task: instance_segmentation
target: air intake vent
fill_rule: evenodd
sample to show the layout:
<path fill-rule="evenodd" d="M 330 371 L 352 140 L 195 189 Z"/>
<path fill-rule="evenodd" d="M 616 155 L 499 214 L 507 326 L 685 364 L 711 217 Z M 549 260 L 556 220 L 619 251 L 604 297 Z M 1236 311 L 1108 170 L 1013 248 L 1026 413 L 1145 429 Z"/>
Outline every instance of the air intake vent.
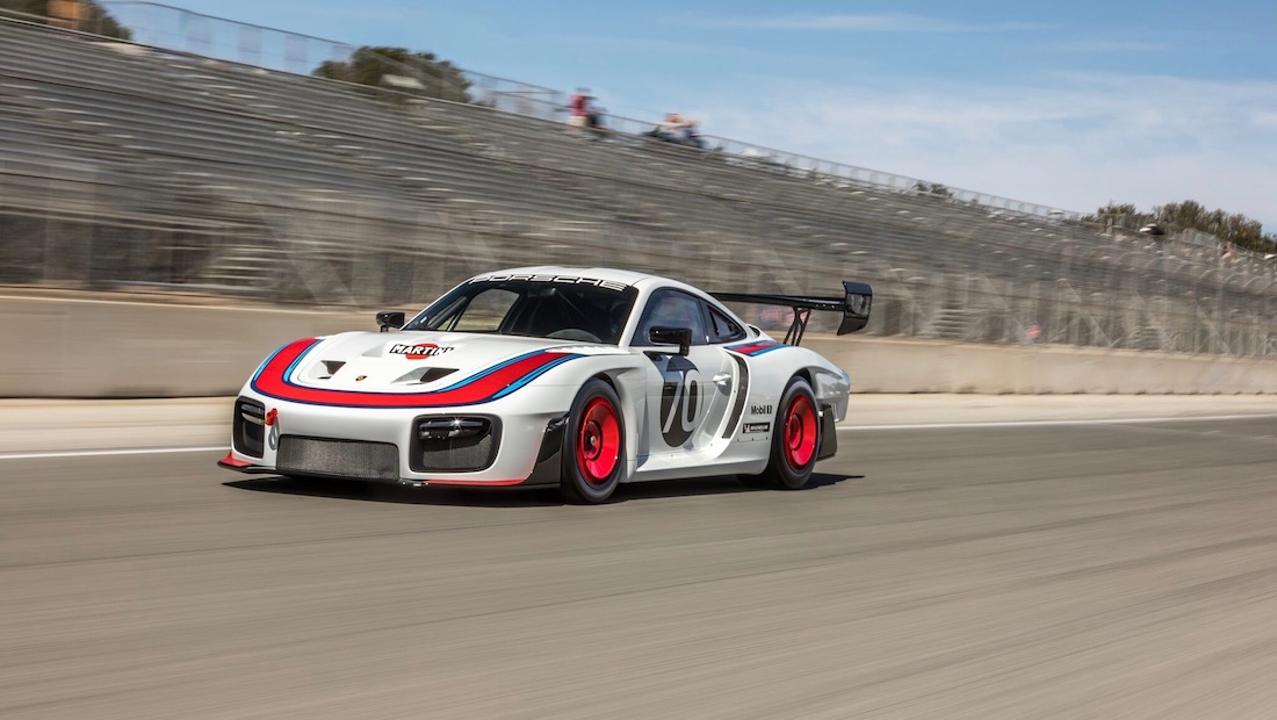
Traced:
<path fill-rule="evenodd" d="M 265 432 L 265 408 L 261 403 L 243 398 L 238 398 L 235 404 L 233 419 L 233 442 L 235 450 L 243 454 L 259 458 L 263 456 Z"/>
<path fill-rule="evenodd" d="M 427 384 L 433 382 L 456 372 L 457 370 L 453 368 L 429 367 L 427 368 L 415 369 L 407 373 L 395 380 L 396 383 L 415 384 Z"/>
<path fill-rule="evenodd" d="M 458 370 L 451 368 L 432 367 L 425 370 L 421 375 L 418 382 L 423 383 L 430 383 L 456 372 Z"/>
<path fill-rule="evenodd" d="M 410 455 L 411 467 L 414 472 L 472 472 L 486 469 L 494 462 L 499 440 L 499 423 L 495 418 L 479 416 L 432 416 L 415 419 Z"/>
<path fill-rule="evenodd" d="M 323 360 L 322 363 L 325 369 L 325 374 L 321 376 L 317 379 L 330 379 L 334 375 L 346 364 L 345 361 Z"/>

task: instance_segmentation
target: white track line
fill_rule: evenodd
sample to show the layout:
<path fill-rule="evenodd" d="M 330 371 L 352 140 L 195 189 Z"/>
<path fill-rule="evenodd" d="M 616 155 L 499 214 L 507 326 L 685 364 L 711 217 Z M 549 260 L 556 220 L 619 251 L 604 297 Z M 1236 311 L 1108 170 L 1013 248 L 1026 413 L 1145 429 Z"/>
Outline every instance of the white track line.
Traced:
<path fill-rule="evenodd" d="M 59 458 L 114 456 L 184 453 L 219 451 L 227 451 L 227 446 L 216 446 L 157 448 L 141 448 L 98 450 L 60 451 L 20 453 L 0 453 L 0 460 L 50 459 Z"/>
<path fill-rule="evenodd" d="M 902 430 L 1016 427 L 1121 424 L 1126 424 L 1207 421 L 1216 421 L 1275 418 L 1277 414 L 1236 414 L 1234 415 L 1153 417 L 1049 420 L 956 422 L 950 423 L 894 424 L 856 426 L 852 425 L 838 425 L 837 430 L 844 431 Z"/>
<path fill-rule="evenodd" d="M 1232 415 L 1155 417 L 1098 419 L 1006 421 L 965 422 L 953 423 L 895 424 L 868 426 L 836 426 L 839 431 L 862 431 L 1018 427 L 1121 424 L 1234 420 L 1276 418 L 1277 414 L 1237 414 Z M 225 451 L 228 446 L 198 446 L 192 447 L 157 448 L 139 448 L 96 450 L 56 451 L 20 453 L 0 453 L 0 460 L 14 460 L 143 455 Z"/>

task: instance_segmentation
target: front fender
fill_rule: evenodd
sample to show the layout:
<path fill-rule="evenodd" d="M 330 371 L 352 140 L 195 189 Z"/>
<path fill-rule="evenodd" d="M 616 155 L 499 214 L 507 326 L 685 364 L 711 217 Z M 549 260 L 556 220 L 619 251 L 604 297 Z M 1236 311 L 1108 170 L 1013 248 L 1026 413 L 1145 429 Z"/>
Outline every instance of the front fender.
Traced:
<path fill-rule="evenodd" d="M 639 453 L 639 438 L 647 416 L 645 357 L 631 353 L 609 353 L 582 357 L 551 370 L 533 384 L 547 392 L 537 393 L 537 403 L 549 403 L 538 409 L 562 416 L 570 411 L 572 403 L 580 389 L 590 379 L 599 376 L 610 383 L 620 399 L 622 417 L 627 431 L 624 449 L 626 466 L 624 479 L 628 480 L 635 470 Z"/>

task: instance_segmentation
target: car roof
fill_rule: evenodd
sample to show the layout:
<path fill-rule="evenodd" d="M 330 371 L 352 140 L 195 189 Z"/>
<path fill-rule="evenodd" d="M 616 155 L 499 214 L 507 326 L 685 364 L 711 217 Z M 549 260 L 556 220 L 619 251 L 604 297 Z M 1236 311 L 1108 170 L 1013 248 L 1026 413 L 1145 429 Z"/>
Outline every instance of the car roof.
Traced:
<path fill-rule="evenodd" d="M 645 281 L 654 280 L 681 285 L 681 283 L 650 274 L 612 268 L 568 266 L 532 266 L 513 268 L 507 268 L 484 273 L 480 276 L 493 275 L 516 274 L 541 274 L 568 275 L 595 278 L 623 283 L 629 285 L 637 285 Z"/>
<path fill-rule="evenodd" d="M 481 273 L 485 275 L 490 274 L 568 274 L 572 276 L 591 277 L 634 285 L 641 281 L 657 277 L 652 274 L 629 271 L 613 268 L 597 268 L 554 266 L 530 266 L 519 268 L 503 268 L 496 271 Z"/>
<path fill-rule="evenodd" d="M 569 266 L 532 266 L 502 269 L 482 274 L 476 277 L 483 277 L 492 275 L 525 274 L 558 275 L 586 277 L 622 283 L 640 288 L 661 287 L 670 287 L 690 292 L 703 298 L 722 308 L 722 303 L 714 298 L 709 292 L 683 282 L 669 278 L 652 274 L 612 268 Z"/>
<path fill-rule="evenodd" d="M 746 322 L 708 292 L 683 282 L 652 274 L 611 268 L 568 266 L 550 266 L 532 266 L 502 269 L 482 274 L 476 277 L 495 275 L 522 274 L 561 275 L 595 278 L 602 280 L 618 282 L 637 287 L 670 287 L 686 291 L 698 296 L 726 313 L 740 323 L 748 325 Z"/>

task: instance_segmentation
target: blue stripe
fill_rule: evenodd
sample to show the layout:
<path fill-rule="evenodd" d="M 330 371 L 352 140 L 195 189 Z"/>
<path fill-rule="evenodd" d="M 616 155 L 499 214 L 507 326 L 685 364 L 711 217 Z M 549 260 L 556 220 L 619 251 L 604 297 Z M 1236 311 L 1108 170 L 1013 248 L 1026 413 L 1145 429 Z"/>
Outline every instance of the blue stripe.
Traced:
<path fill-rule="evenodd" d="M 789 347 L 791 346 L 771 340 L 767 341 L 773 344 L 748 352 L 737 349 L 764 341 L 752 340 L 726 346 L 726 349 L 751 357 L 755 357 L 773 351 Z"/>
<path fill-rule="evenodd" d="M 451 385 L 431 392 L 445 392 L 461 388 L 501 369 L 524 359 L 546 352 L 545 350 L 536 350 L 511 358 Z"/>
<path fill-rule="evenodd" d="M 584 356 L 577 354 L 563 354 L 562 357 L 544 365 L 492 396 L 493 400 L 503 397 L 517 390 L 549 370 L 572 359 L 578 358 Z"/>
<path fill-rule="evenodd" d="M 777 344 L 757 350 L 748 354 L 753 357 L 773 351 L 783 349 L 790 346 L 782 344 Z"/>
<path fill-rule="evenodd" d="M 251 377 L 251 383 L 256 383 L 261 373 L 267 364 L 286 347 L 292 343 L 290 342 L 280 346 L 274 351 L 266 356 L 266 357 L 259 365 Z"/>
<path fill-rule="evenodd" d="M 282 376 L 285 384 L 291 384 L 291 378 L 294 371 L 297 367 L 308 354 L 323 341 L 317 340 L 310 345 L 287 367 Z"/>
<path fill-rule="evenodd" d="M 538 368 L 490 397 L 470 403 L 458 403 L 457 406 L 479 404 L 492 401 L 513 393 L 549 370 L 565 362 L 584 356 L 576 353 L 565 353 L 560 357 Z M 530 357 L 547 352 L 547 350 L 535 350 L 508 359 L 471 376 L 446 387 L 418 394 L 426 396 L 430 396 L 462 388 L 506 367 Z M 336 393 L 398 395 L 398 393 L 380 393 L 376 391 L 359 391 L 317 388 L 299 385 L 291 381 L 292 374 L 311 351 L 323 341 L 317 339 L 301 353 L 284 371 L 282 379 L 285 384 L 303 389 L 316 389 Z M 260 390 L 255 386 L 263 369 L 279 352 L 292 343 L 287 343 L 268 356 L 257 369 L 251 379 L 251 387 L 262 394 L 274 397 L 274 395 Z M 288 400 L 295 403 L 329 406 L 347 406 L 340 404 L 299 400 Z M 351 405 L 347 407 L 364 407 L 360 405 Z"/>

